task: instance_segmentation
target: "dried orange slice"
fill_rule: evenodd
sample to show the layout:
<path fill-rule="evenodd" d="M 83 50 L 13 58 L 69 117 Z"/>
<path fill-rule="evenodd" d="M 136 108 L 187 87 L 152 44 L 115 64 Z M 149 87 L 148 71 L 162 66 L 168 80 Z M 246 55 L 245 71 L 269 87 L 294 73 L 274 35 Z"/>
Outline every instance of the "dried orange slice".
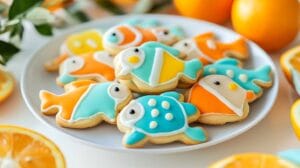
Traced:
<path fill-rule="evenodd" d="M 63 156 L 61 152 L 57 146 L 52 142 L 48 139 L 42 135 L 38 133 L 28 129 L 16 126 L 0 125 L 0 167 L 19 168 L 65 168 L 65 161 Z"/>
<path fill-rule="evenodd" d="M 298 166 L 288 161 L 282 159 L 276 156 L 268 154 L 250 153 L 245 153 L 247 154 L 242 154 L 234 155 L 217 162 L 210 166 L 208 167 L 211 168 L 297 168 Z"/>
<path fill-rule="evenodd" d="M 12 92 L 14 88 L 14 80 L 11 74 L 6 71 L 5 71 L 3 67 L 0 67 L 0 102 L 6 99 Z"/>
<path fill-rule="evenodd" d="M 280 58 L 280 64 L 284 73 L 289 81 L 292 83 L 293 83 L 293 76 L 292 78 L 293 73 L 292 71 L 294 70 L 300 72 L 300 46 L 297 46 L 297 47 L 290 49 L 283 54 Z"/>
<path fill-rule="evenodd" d="M 300 100 L 297 100 L 293 105 L 291 109 L 291 111 L 290 116 L 292 125 L 295 133 L 299 140 L 300 140 Z M 299 157 L 300 159 L 300 156 Z"/>

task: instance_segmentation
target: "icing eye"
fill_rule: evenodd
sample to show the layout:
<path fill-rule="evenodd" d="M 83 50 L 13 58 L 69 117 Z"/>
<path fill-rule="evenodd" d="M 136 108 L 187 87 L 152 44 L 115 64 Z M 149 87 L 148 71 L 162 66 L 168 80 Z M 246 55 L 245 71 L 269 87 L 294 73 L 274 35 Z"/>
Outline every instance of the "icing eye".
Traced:
<path fill-rule="evenodd" d="M 66 59 L 62 64 L 62 65 L 59 71 L 61 72 L 59 73 L 68 73 L 73 72 L 78 70 L 84 66 L 84 60 L 82 58 L 78 57 L 73 57 Z"/>
<path fill-rule="evenodd" d="M 129 114 L 134 115 L 135 114 L 135 110 L 133 109 L 132 108 L 129 112 Z"/>
<path fill-rule="evenodd" d="M 163 33 L 164 35 L 168 35 L 169 33 L 168 29 L 167 31 L 166 29 Z"/>
<path fill-rule="evenodd" d="M 218 81 L 215 81 L 214 83 L 215 85 L 219 85 L 222 84 Z"/>
<path fill-rule="evenodd" d="M 139 51 L 138 47 L 137 49 L 136 47 L 134 50 L 135 53 L 138 53 Z"/>
<path fill-rule="evenodd" d="M 120 91 L 119 87 L 115 87 L 114 90 L 114 91 L 119 92 Z"/>

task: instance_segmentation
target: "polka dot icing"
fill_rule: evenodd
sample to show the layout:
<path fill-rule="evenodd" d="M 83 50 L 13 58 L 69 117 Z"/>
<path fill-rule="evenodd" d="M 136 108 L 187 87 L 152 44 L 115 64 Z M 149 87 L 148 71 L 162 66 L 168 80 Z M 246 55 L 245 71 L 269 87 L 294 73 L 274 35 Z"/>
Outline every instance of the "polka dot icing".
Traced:
<path fill-rule="evenodd" d="M 162 104 L 161 104 L 164 109 L 168 110 L 170 107 L 170 103 L 166 101 L 163 101 Z"/>
<path fill-rule="evenodd" d="M 165 119 L 169 121 L 173 119 L 173 114 L 171 113 L 166 113 L 165 118 Z"/>
<path fill-rule="evenodd" d="M 233 70 L 226 70 L 226 75 L 232 78 L 234 77 L 234 73 Z"/>
<path fill-rule="evenodd" d="M 239 77 L 240 81 L 245 82 L 243 83 L 247 82 L 248 78 L 249 77 L 245 74 L 240 74 Z"/>
<path fill-rule="evenodd" d="M 214 68 L 210 68 L 209 71 L 211 73 L 216 73 L 216 69 Z"/>
<path fill-rule="evenodd" d="M 151 121 L 149 125 L 150 130 L 151 129 L 155 129 L 157 126 L 158 125 L 156 121 Z"/>
<path fill-rule="evenodd" d="M 149 99 L 148 104 L 149 106 L 154 107 L 156 104 L 156 100 L 154 99 Z"/>
<path fill-rule="evenodd" d="M 156 117 L 160 114 L 159 113 L 158 109 L 152 109 L 151 111 L 151 115 L 152 117 Z"/>

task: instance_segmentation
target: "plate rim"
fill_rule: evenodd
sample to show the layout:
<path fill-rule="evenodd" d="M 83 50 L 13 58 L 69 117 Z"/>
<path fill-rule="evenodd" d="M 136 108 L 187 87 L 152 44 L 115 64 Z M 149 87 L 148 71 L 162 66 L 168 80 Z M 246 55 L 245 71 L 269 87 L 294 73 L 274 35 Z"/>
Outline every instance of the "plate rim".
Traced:
<path fill-rule="evenodd" d="M 181 16 L 161 14 L 138 14 L 140 15 L 133 14 L 128 15 L 112 16 L 102 18 L 71 27 L 66 29 L 62 31 L 57 35 L 53 37 L 46 42 L 38 49 L 32 52 L 29 58 L 25 64 L 24 70 L 22 73 L 20 81 L 20 85 L 22 97 L 26 105 L 34 116 L 40 121 L 52 129 L 56 130 L 58 132 L 68 136 L 77 141 L 81 143 L 101 149 L 112 151 L 129 152 L 139 153 L 154 154 L 167 154 L 184 152 L 202 149 L 219 144 L 234 138 L 246 132 L 252 128 L 264 119 L 269 113 L 274 105 L 276 101 L 279 90 L 279 76 L 274 63 L 269 54 L 265 52 L 262 48 L 252 41 L 246 38 L 247 42 L 251 44 L 254 47 L 260 50 L 264 54 L 266 58 L 271 64 L 270 64 L 272 71 L 273 83 L 272 87 L 273 87 L 275 96 L 273 100 L 265 106 L 263 111 L 263 115 L 259 115 L 256 119 L 251 122 L 245 127 L 232 133 L 224 138 L 210 142 L 210 141 L 201 144 L 193 145 L 188 145 L 184 146 L 165 149 L 165 150 L 157 148 L 150 148 L 132 149 L 115 147 L 111 146 L 107 146 L 84 140 L 77 136 L 61 130 L 53 126 L 41 117 L 41 115 L 36 112 L 30 103 L 28 98 L 25 92 L 25 76 L 27 73 L 30 63 L 41 50 L 46 46 L 52 42 L 57 40 L 62 36 L 83 28 L 87 25 L 91 25 L 96 24 L 99 22 L 104 22 L 111 19 L 118 19 L 134 17 L 141 17 L 145 16 L 150 17 L 171 17 L 175 19 L 188 20 L 192 22 L 198 22 L 212 26 L 225 31 L 228 31 L 237 35 L 243 36 L 226 27 L 209 22 Z"/>

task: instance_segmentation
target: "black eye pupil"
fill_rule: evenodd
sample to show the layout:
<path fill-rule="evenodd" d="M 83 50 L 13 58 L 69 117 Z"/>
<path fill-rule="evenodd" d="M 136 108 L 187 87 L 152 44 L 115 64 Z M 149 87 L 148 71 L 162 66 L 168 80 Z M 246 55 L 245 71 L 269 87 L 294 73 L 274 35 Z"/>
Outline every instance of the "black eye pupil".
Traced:
<path fill-rule="evenodd" d="M 140 50 L 136 48 L 135 50 L 134 48 L 134 52 L 138 53 L 139 51 Z"/>
<path fill-rule="evenodd" d="M 220 82 L 219 81 L 215 81 L 214 84 L 216 85 L 220 85 Z"/>
<path fill-rule="evenodd" d="M 164 35 L 168 35 L 170 33 L 168 31 L 164 31 Z"/>
<path fill-rule="evenodd" d="M 187 47 L 188 45 L 188 43 L 183 43 L 185 44 L 183 45 Z"/>
<path fill-rule="evenodd" d="M 129 114 L 133 114 L 131 115 L 135 114 L 135 110 L 131 109 L 129 113 Z"/>
<path fill-rule="evenodd" d="M 112 36 L 116 36 L 116 33 L 112 33 Z"/>
<path fill-rule="evenodd" d="M 121 90 L 117 87 L 116 86 L 114 90 L 117 92 Z"/>
<path fill-rule="evenodd" d="M 72 60 L 72 63 L 76 63 L 76 61 L 74 60 Z"/>

